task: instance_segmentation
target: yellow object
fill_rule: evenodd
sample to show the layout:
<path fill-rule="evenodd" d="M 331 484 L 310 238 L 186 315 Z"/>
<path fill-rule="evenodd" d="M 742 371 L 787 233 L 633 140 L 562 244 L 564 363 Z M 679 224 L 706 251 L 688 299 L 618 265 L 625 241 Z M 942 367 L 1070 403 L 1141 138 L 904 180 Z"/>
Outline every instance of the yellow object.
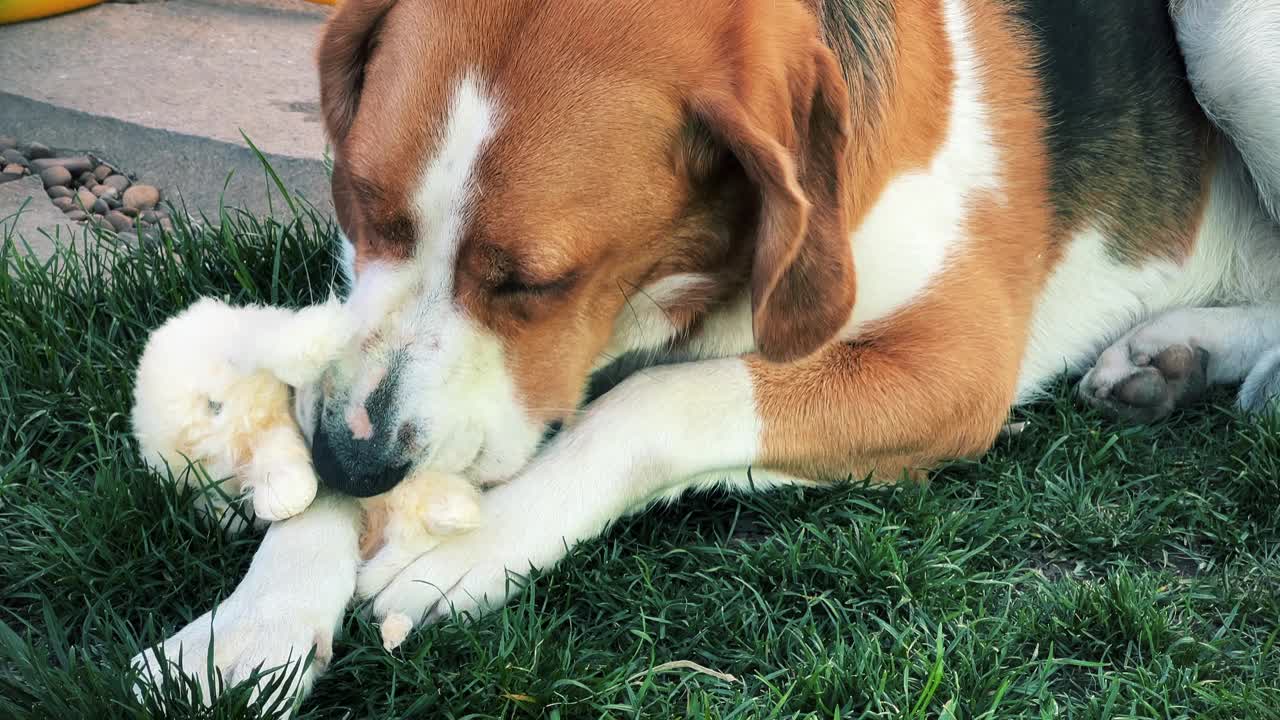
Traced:
<path fill-rule="evenodd" d="M 8 24 L 41 18 L 64 13 L 100 4 L 104 0 L 0 0 L 0 24 Z"/>
<path fill-rule="evenodd" d="M 104 0 L 0 0 L 0 25 L 8 24 L 48 17 L 101 4 Z M 311 3 L 326 5 L 336 5 L 339 0 L 306 0 Z"/>

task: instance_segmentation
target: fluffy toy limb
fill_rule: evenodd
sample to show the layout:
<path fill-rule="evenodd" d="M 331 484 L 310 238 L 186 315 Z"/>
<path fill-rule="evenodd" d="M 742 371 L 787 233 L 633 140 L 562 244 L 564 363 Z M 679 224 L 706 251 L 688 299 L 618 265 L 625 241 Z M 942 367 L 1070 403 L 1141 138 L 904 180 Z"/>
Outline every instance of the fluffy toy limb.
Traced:
<path fill-rule="evenodd" d="M 232 360 L 241 372 L 267 371 L 289 386 L 298 387 L 318 381 L 325 369 L 354 336 L 354 324 L 340 302 L 333 296 L 327 302 L 297 310 L 268 306 L 248 306 L 236 309 L 240 323 L 238 331 L 244 340 L 227 349 L 233 353 Z"/>
<path fill-rule="evenodd" d="M 251 458 L 245 471 L 245 484 L 251 492 L 255 516 L 263 520 L 276 521 L 291 517 L 305 510 L 316 497 L 318 482 L 311 463 L 310 454 L 297 428 L 292 425 L 279 425 L 268 429 L 255 439 Z"/>
<path fill-rule="evenodd" d="M 440 537 L 457 534 L 476 528 L 480 523 L 479 490 L 466 479 L 458 475 L 429 471 L 419 471 L 413 473 L 388 493 L 362 502 L 365 512 L 365 534 L 360 543 L 362 556 L 369 558 L 361 572 L 361 578 L 379 578 L 388 572 L 393 572 L 437 545 Z M 412 619 L 404 615 L 386 617 L 380 629 L 385 650 L 393 650 L 402 643 L 414 626 Z"/>
<path fill-rule="evenodd" d="M 197 301 L 153 331 L 141 356 L 135 381 L 132 426 L 144 459 L 159 473 L 188 460 L 201 466 L 233 498 L 243 490 L 251 490 L 255 514 L 261 521 L 281 520 L 303 511 L 314 498 L 317 484 L 306 445 L 292 413 L 288 385 L 310 387 L 353 337 L 349 315 L 336 299 L 299 310 L 256 305 L 238 307 L 208 296 Z M 222 497 L 214 493 L 196 501 L 232 531 L 244 525 Z"/>
<path fill-rule="evenodd" d="M 466 479 L 454 474 L 429 471 L 419 471 L 412 474 L 395 487 L 388 495 L 387 506 L 391 508 L 387 531 L 388 542 L 411 543 L 422 540 L 423 533 L 436 536 L 449 536 L 473 529 L 480 524 L 479 491 Z"/>

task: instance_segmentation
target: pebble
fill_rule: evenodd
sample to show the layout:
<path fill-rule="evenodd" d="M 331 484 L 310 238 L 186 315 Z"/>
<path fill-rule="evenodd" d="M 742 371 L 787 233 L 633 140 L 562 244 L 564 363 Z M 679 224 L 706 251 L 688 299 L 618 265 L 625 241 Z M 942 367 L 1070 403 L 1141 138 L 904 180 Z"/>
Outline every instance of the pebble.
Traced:
<path fill-rule="evenodd" d="M 131 245 L 137 245 L 139 240 L 138 235 L 133 232 L 125 231 L 120 231 L 117 236 L 118 241 Z"/>
<path fill-rule="evenodd" d="M 98 230 L 109 230 L 114 232 L 114 228 L 105 218 L 98 216 L 91 216 L 87 218 L 87 224 Z"/>
<path fill-rule="evenodd" d="M 0 151 L 0 158 L 7 164 L 16 164 L 24 166 L 28 165 L 27 158 L 21 153 L 15 149 L 11 148 Z"/>
<path fill-rule="evenodd" d="M 78 209 L 73 209 L 73 210 L 66 212 L 66 217 L 73 221 L 80 221 L 87 218 L 88 214 L 82 210 Z"/>
<path fill-rule="evenodd" d="M 92 213 L 99 215 L 105 215 L 111 211 L 111 209 L 106 201 L 101 198 L 97 198 L 93 204 L 92 209 Z"/>
<path fill-rule="evenodd" d="M 52 202 L 60 211 L 67 212 L 76 208 L 75 201 L 72 197 L 63 196 L 61 197 L 52 198 Z"/>
<path fill-rule="evenodd" d="M 51 167 L 40 172 L 40 177 L 46 189 L 56 186 L 69 186 L 72 180 L 72 174 L 64 167 Z"/>
<path fill-rule="evenodd" d="M 139 216 L 140 212 L 135 208 L 125 207 L 121 206 L 118 211 L 126 216 L 131 218 L 135 218 Z"/>
<path fill-rule="evenodd" d="M 106 215 L 106 219 L 117 233 L 132 228 L 134 223 L 130 218 L 118 212 L 114 211 Z"/>
<path fill-rule="evenodd" d="M 52 199 L 65 198 L 71 198 L 75 196 L 75 191 L 67 187 L 61 186 L 55 186 L 47 189 L 48 194 Z"/>
<path fill-rule="evenodd" d="M 12 149 L 15 149 L 17 145 L 17 139 L 11 136 L 0 136 L 0 151 Z"/>
<path fill-rule="evenodd" d="M 85 173 L 91 173 L 92 163 L 88 156 L 75 156 L 73 157 L 51 158 L 44 158 L 32 160 L 32 166 L 37 171 L 42 171 L 50 167 L 64 167 L 73 175 L 79 175 Z"/>
<path fill-rule="evenodd" d="M 116 197 L 120 194 L 115 188 L 107 185 L 96 185 L 91 188 L 91 192 L 96 196 L 101 198 Z"/>
<path fill-rule="evenodd" d="M 53 156 L 52 150 L 47 146 L 41 143 L 33 142 L 26 146 L 26 154 L 29 159 L 34 160 L 50 158 Z"/>
<path fill-rule="evenodd" d="M 78 206 L 82 206 L 86 209 L 92 207 L 97 198 L 93 193 L 86 189 L 80 188 L 76 194 Z"/>
<path fill-rule="evenodd" d="M 123 193 L 131 184 L 128 178 L 119 174 L 113 174 L 103 180 L 102 184 L 112 187 L 119 193 Z"/>
<path fill-rule="evenodd" d="M 114 169 L 105 164 L 100 164 L 93 172 L 95 179 L 99 182 L 103 181 L 114 173 Z"/>
<path fill-rule="evenodd" d="M 158 190 L 154 186 L 140 184 L 132 186 L 125 190 L 123 196 L 123 203 L 125 207 L 131 207 L 140 210 L 152 210 L 158 203 L 160 198 Z"/>
<path fill-rule="evenodd" d="M 120 209 L 122 206 L 122 201 L 118 195 L 103 196 L 103 198 L 112 209 Z"/>
<path fill-rule="evenodd" d="M 15 174 L 19 176 L 25 174 L 26 168 L 19 164 L 8 164 L 3 167 L 3 171 L 7 174 Z"/>
<path fill-rule="evenodd" d="M 140 212 L 140 217 L 143 222 L 149 224 L 154 224 L 159 221 L 160 217 L 156 212 L 149 210 Z"/>
<path fill-rule="evenodd" d="M 0 171 L 0 183 L 5 183 L 16 180 L 20 179 L 23 175 L 16 173 L 11 173 Z"/>

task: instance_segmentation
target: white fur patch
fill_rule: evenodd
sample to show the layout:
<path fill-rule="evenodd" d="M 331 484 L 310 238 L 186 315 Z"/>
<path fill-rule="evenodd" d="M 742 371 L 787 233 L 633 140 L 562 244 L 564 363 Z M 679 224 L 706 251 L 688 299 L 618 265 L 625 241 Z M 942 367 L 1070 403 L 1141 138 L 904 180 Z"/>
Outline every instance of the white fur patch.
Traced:
<path fill-rule="evenodd" d="M 1048 382 L 1064 373 L 1075 374 L 1085 369 L 1101 350 L 1143 320 L 1174 306 L 1274 301 L 1280 294 L 1280 230 L 1264 215 L 1234 153 L 1228 148 L 1213 178 L 1208 201 L 1192 255 L 1181 263 L 1153 259 L 1138 267 L 1122 264 L 1107 253 L 1108 240 L 1100 231 L 1088 230 L 1074 237 L 1036 302 L 1018 384 L 1017 402 L 1035 400 Z"/>
<path fill-rule="evenodd" d="M 688 294 L 709 287 L 713 281 L 704 275 L 693 273 L 678 273 L 663 278 L 631 295 L 617 320 L 609 342 L 601 355 L 597 358 L 594 369 L 601 369 L 626 353 L 638 351 L 661 351 L 666 349 L 681 330 L 672 321 L 667 310 Z"/>
<path fill-rule="evenodd" d="M 927 168 L 895 177 L 852 237 L 858 287 L 856 304 L 841 336 L 852 337 L 867 324 L 886 317 L 920 297 L 956 253 L 963 251 L 971 203 L 997 189 L 1001 161 L 992 136 L 988 112 L 982 100 L 981 72 L 973 45 L 967 11 L 962 0 L 946 0 L 945 5 L 946 32 L 951 43 L 955 73 L 948 129 L 944 144 Z"/>
<path fill-rule="evenodd" d="M 699 326 L 699 331 L 682 349 L 681 356 L 693 359 L 733 357 L 753 350 L 755 345 L 753 331 L 751 297 L 749 292 L 744 290 L 735 298 L 708 313 Z"/>

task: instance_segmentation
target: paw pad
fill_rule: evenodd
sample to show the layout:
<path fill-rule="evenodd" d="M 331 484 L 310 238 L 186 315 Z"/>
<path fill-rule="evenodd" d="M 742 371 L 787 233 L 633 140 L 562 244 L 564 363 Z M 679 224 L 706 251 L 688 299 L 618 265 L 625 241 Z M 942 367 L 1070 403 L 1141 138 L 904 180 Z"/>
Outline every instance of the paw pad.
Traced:
<path fill-rule="evenodd" d="M 1138 354 L 1130 359 L 1131 367 L 1127 374 L 1110 384 L 1099 384 L 1087 377 L 1081 386 L 1081 393 L 1088 402 L 1103 411 L 1124 421 L 1139 424 L 1151 423 L 1168 416 L 1177 408 L 1193 402 L 1203 395 L 1208 386 L 1207 375 L 1209 356 L 1205 350 L 1184 345 L 1173 345 L 1153 356 Z"/>

